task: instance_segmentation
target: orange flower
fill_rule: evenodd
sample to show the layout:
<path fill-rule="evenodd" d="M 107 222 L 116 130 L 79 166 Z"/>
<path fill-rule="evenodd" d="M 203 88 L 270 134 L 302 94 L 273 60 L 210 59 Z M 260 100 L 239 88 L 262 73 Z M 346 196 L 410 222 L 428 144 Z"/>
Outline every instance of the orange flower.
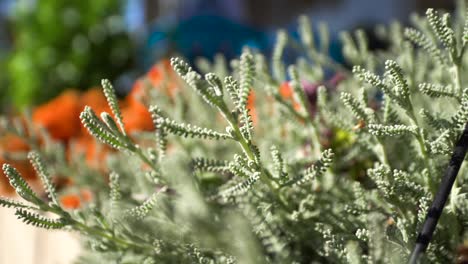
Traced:
<path fill-rule="evenodd" d="M 152 86 L 156 88 L 161 88 L 170 98 L 174 97 L 178 89 L 176 81 L 176 76 L 170 64 L 170 61 L 166 59 L 161 61 L 153 66 L 146 75 Z"/>
<path fill-rule="evenodd" d="M 161 73 L 160 64 L 155 64 L 155 65 L 151 67 L 146 76 L 147 76 L 153 87 L 154 86 L 158 86 L 163 81 L 164 77 L 163 73 L 162 71 Z"/>
<path fill-rule="evenodd" d="M 79 196 L 75 194 L 68 194 L 70 195 L 65 195 L 60 198 L 60 202 L 62 206 L 63 207 L 67 209 L 77 209 L 81 207 L 81 201 Z"/>
<path fill-rule="evenodd" d="M 80 111 L 79 96 L 77 92 L 72 90 L 69 90 L 64 92 L 54 99 L 36 108 L 33 113 L 33 122 L 45 128 L 51 136 L 53 138 L 57 140 L 63 140 L 65 141 L 78 134 L 80 130 L 80 124 L 79 115 Z"/>
<path fill-rule="evenodd" d="M 154 129 L 153 121 L 152 120 L 151 115 L 146 107 L 141 103 L 139 104 L 135 104 L 126 108 L 122 109 L 122 115 L 124 122 L 125 130 L 130 134 L 135 131 L 149 131 Z"/>
<path fill-rule="evenodd" d="M 112 115 L 112 112 L 102 91 L 102 88 L 98 87 L 95 87 L 88 90 L 81 95 L 79 99 L 79 106 L 81 112 L 85 108 L 83 107 L 88 106 L 99 116 L 101 112 L 106 112 Z M 87 137 L 91 137 L 88 132 L 86 128 L 80 123 L 81 130 L 80 134 Z"/>
<path fill-rule="evenodd" d="M 83 154 L 84 154 L 86 161 L 89 162 L 93 161 L 96 157 L 95 156 L 95 152 L 94 139 L 91 137 L 85 136 L 81 136 L 76 138 L 75 138 L 70 142 L 70 146 L 67 153 L 69 159 L 73 157 L 70 155 Z"/>
<path fill-rule="evenodd" d="M 299 110 L 301 107 L 299 103 L 294 99 L 293 92 L 293 88 L 290 86 L 289 82 L 284 82 L 280 85 L 279 90 L 279 92 L 282 98 L 283 98 L 287 101 L 293 102 L 292 103 L 295 110 Z"/>
<path fill-rule="evenodd" d="M 10 153 L 11 152 L 26 152 L 30 150 L 30 148 L 26 141 L 20 137 L 12 134 L 6 134 L 6 135 L 0 138 L 0 153 L 3 154 L 6 152 Z"/>
<path fill-rule="evenodd" d="M 130 134 L 136 131 L 149 131 L 154 129 L 154 125 L 150 114 L 147 107 L 143 102 L 145 94 L 145 88 L 153 89 L 151 88 L 163 89 L 166 94 L 170 97 L 174 96 L 177 90 L 177 84 L 175 81 L 175 75 L 170 65 L 169 60 L 163 60 L 153 66 L 143 78 L 135 81 L 131 91 L 125 99 L 122 109 L 122 115 L 126 131 Z M 144 81 L 149 81 L 150 87 L 144 87 L 148 83 Z"/>
<path fill-rule="evenodd" d="M 86 202 L 91 202 L 93 198 L 93 192 L 92 194 L 91 190 L 87 189 L 81 189 L 80 191 L 80 195 L 83 201 Z"/>
<path fill-rule="evenodd" d="M 125 107 L 131 107 L 135 105 L 141 106 L 142 105 L 144 106 L 142 102 L 142 98 L 144 95 L 144 89 L 143 85 L 144 85 L 142 80 L 137 80 L 134 84 L 130 92 L 125 99 Z"/>
<path fill-rule="evenodd" d="M 247 109 L 249 110 L 250 116 L 251 114 L 253 124 L 256 125 L 258 122 L 258 117 L 257 112 L 255 106 L 255 94 L 253 90 L 252 89 L 247 99 Z"/>
<path fill-rule="evenodd" d="M 293 92 L 292 88 L 289 84 L 289 82 L 283 82 L 280 86 L 279 91 L 280 95 L 285 99 L 292 99 L 293 97 Z"/>
<path fill-rule="evenodd" d="M 143 100 L 144 92 L 143 82 L 141 80 L 137 80 L 134 85 L 131 91 L 128 95 L 125 100 L 127 102 L 125 107 L 122 110 L 122 114 L 126 131 L 129 133 L 136 131 L 146 131 L 153 130 L 154 127 L 151 116 L 147 108 L 142 101 Z"/>
<path fill-rule="evenodd" d="M 108 154 L 113 150 L 108 147 L 104 145 L 100 145 L 93 137 L 87 135 L 83 135 L 76 138 L 72 139 L 71 143 L 68 149 L 67 155 L 69 160 L 73 157 L 71 155 L 82 154 L 85 156 L 86 162 L 90 167 L 97 169 L 104 169 L 104 163 L 102 162 L 105 158 L 107 154 Z"/>
<path fill-rule="evenodd" d="M 80 105 L 81 111 L 86 105 L 89 106 L 98 114 L 105 111 L 106 112 L 111 113 L 111 111 L 106 99 L 102 91 L 102 88 L 98 87 L 95 87 L 90 89 L 83 93 L 80 97 Z"/>

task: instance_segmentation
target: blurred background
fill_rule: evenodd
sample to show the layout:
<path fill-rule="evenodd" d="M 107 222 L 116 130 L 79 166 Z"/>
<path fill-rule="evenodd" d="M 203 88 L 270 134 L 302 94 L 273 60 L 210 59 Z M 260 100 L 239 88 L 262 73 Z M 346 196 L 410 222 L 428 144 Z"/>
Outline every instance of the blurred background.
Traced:
<path fill-rule="evenodd" d="M 59 94 L 62 90 L 71 88 L 83 90 L 96 86 L 101 78 L 112 79 L 122 93 L 127 92 L 135 78 L 143 73 L 155 62 L 176 52 L 191 61 L 200 55 L 211 59 L 216 53 L 223 53 L 228 59 L 239 55 L 242 47 L 247 45 L 268 54 L 274 42 L 276 29 L 285 28 L 294 33 L 298 14 L 306 14 L 315 22 L 322 21 L 328 24 L 332 39 L 330 52 L 335 59 L 340 60 L 340 48 L 336 37 L 339 31 L 363 28 L 369 31 L 377 24 L 387 24 L 393 20 L 408 21 L 410 12 L 420 12 L 429 7 L 441 7 L 451 10 L 454 5 L 453 1 L 445 0 L 254 0 L 105 0 L 94 1 L 72 0 L 0 0 L 0 100 L 3 110 L 20 109 L 43 102 Z M 370 46 L 377 45 L 382 43 L 370 43 Z"/>

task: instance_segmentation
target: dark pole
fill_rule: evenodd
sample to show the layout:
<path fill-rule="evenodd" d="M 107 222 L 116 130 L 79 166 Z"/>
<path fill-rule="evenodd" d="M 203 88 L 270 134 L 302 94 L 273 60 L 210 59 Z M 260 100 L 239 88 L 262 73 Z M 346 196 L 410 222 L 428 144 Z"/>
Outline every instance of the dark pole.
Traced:
<path fill-rule="evenodd" d="M 446 202 L 466 154 L 468 147 L 468 122 L 465 126 L 463 133 L 456 144 L 448 166 L 442 179 L 441 183 L 431 206 L 428 211 L 424 224 L 421 231 L 418 235 L 415 246 L 409 260 L 409 264 L 414 264 L 418 263 L 419 258 L 425 251 L 431 239 Z"/>

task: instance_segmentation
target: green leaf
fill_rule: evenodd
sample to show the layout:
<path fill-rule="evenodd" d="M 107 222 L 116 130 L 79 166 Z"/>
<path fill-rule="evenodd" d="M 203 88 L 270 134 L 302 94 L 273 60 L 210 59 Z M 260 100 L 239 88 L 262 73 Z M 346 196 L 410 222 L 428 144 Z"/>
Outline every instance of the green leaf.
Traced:
<path fill-rule="evenodd" d="M 216 195 L 219 197 L 225 198 L 233 196 L 237 196 L 245 193 L 251 189 L 254 185 L 260 178 L 260 173 L 255 171 L 252 175 L 247 177 L 247 180 L 243 181 L 240 183 L 227 189 L 223 190 L 222 190 Z"/>
<path fill-rule="evenodd" d="M 444 63 L 444 58 L 441 53 L 438 47 L 429 39 L 420 32 L 418 30 L 411 28 L 406 28 L 404 33 L 405 35 L 411 42 L 420 47 L 428 53 L 431 58 L 433 58 L 440 63 Z"/>
<path fill-rule="evenodd" d="M 463 93 L 462 94 L 461 103 L 459 107 L 459 108 L 455 114 L 451 119 L 452 123 L 453 123 L 454 129 L 463 129 L 468 119 L 468 89 L 464 89 Z"/>
<path fill-rule="evenodd" d="M 232 101 L 238 110 L 240 107 L 240 100 L 239 93 L 240 87 L 237 81 L 231 76 L 227 76 L 224 80 L 225 87 L 229 94 Z"/>
<path fill-rule="evenodd" d="M 140 205 L 131 209 L 125 212 L 128 217 L 133 217 L 137 219 L 138 220 L 140 220 L 147 216 L 152 209 L 153 209 L 155 204 L 157 200 L 155 199 L 157 198 L 159 193 L 163 192 L 168 188 L 162 188 L 162 189 L 155 193 L 154 193 Z"/>
<path fill-rule="evenodd" d="M 231 162 L 228 164 L 228 168 L 231 173 L 236 177 L 241 178 L 246 178 L 250 177 L 247 175 L 251 172 L 249 171 L 245 171 L 247 170 L 246 166 L 241 166 L 243 165 L 236 162 Z"/>
<path fill-rule="evenodd" d="M 371 117 L 370 117 L 366 111 L 366 108 L 350 94 L 345 92 L 342 92 L 340 97 L 343 102 L 351 111 L 358 120 L 362 120 L 368 123 L 372 121 Z"/>
<path fill-rule="evenodd" d="M 370 133 L 376 136 L 399 136 L 401 135 L 410 133 L 411 134 L 416 134 L 418 129 L 416 126 L 396 125 L 389 125 L 373 124 L 369 124 L 368 127 Z"/>
<path fill-rule="evenodd" d="M 239 72 L 240 79 L 239 102 L 240 108 L 243 109 L 246 107 L 247 101 L 251 88 L 252 88 L 255 75 L 255 67 L 253 57 L 251 53 L 247 50 L 242 53 L 240 60 L 240 74 Z"/>
<path fill-rule="evenodd" d="M 281 31 L 278 31 L 275 45 L 273 49 L 272 56 L 272 63 L 273 77 L 279 82 L 283 82 L 286 80 L 285 67 L 282 58 L 285 46 L 286 46 L 288 41 L 287 34 L 284 30 L 279 30 Z"/>
<path fill-rule="evenodd" d="M 324 174 L 328 168 L 332 165 L 334 154 L 332 150 L 331 149 L 327 149 L 322 152 L 320 159 L 317 161 L 303 172 L 301 176 L 295 179 L 294 179 L 290 182 L 286 183 L 286 185 L 290 185 L 292 184 L 295 186 L 303 185 L 304 184 L 315 178 L 317 178 Z"/>
<path fill-rule="evenodd" d="M 162 112 L 160 108 L 154 105 L 150 107 L 149 111 L 150 111 L 154 126 L 155 126 L 157 145 L 158 156 L 160 160 L 164 157 L 167 147 L 167 133 L 165 129 L 162 124 L 158 121 L 162 116 Z"/>
<path fill-rule="evenodd" d="M 207 73 L 205 76 L 205 80 L 210 84 L 212 89 L 213 89 L 215 95 L 222 98 L 223 94 L 223 84 L 219 77 L 217 76 L 213 73 Z"/>
<path fill-rule="evenodd" d="M 123 150 L 127 147 L 125 142 L 122 141 L 122 139 L 106 126 L 96 115 L 92 109 L 87 105 L 80 115 L 80 119 L 85 128 L 87 129 L 90 134 L 102 142 L 114 148 Z"/>
<path fill-rule="evenodd" d="M 448 129 L 441 133 L 439 137 L 437 137 L 434 141 L 430 142 L 429 143 L 429 149 L 432 154 L 435 154 L 444 155 L 448 156 L 452 154 L 453 148 L 454 138 L 456 138 L 456 135 L 455 135 Z"/>
<path fill-rule="evenodd" d="M 423 118 L 425 119 L 426 123 L 432 127 L 437 130 L 442 130 L 451 128 L 453 126 L 452 122 L 451 122 L 448 120 L 435 115 L 428 111 L 423 109 L 421 109 L 420 113 Z"/>
<path fill-rule="evenodd" d="M 438 38 L 445 47 L 449 49 L 453 49 L 455 45 L 455 36 L 453 31 L 448 24 L 449 14 L 444 14 L 443 19 L 439 16 L 438 12 L 431 8 L 426 11 L 427 19 L 433 30 Z"/>
<path fill-rule="evenodd" d="M 353 69 L 354 76 L 358 79 L 363 82 L 366 82 L 372 85 L 381 90 L 391 99 L 401 105 L 403 103 L 399 97 L 395 95 L 389 87 L 382 81 L 380 77 L 373 73 L 369 71 L 364 70 L 361 66 L 354 66 Z"/>
<path fill-rule="evenodd" d="M 192 160 L 192 165 L 195 170 L 203 171 L 208 172 L 213 172 L 222 173 L 229 172 L 229 161 L 223 160 L 218 160 L 202 158 L 196 158 Z"/>
<path fill-rule="evenodd" d="M 111 206 L 113 207 L 119 202 L 122 197 L 120 187 L 119 178 L 119 174 L 118 174 L 115 172 L 111 172 L 109 176 L 109 180 L 110 194 L 109 194 L 111 202 Z"/>
<path fill-rule="evenodd" d="M 15 213 L 19 220 L 23 221 L 24 223 L 32 225 L 38 227 L 48 229 L 60 229 L 64 228 L 68 223 L 63 219 L 61 218 L 55 220 L 46 218 L 39 215 L 35 213 L 33 213 L 23 209 L 17 209 Z"/>
<path fill-rule="evenodd" d="M 9 180 L 10 184 L 21 197 L 30 202 L 39 205 L 43 203 L 38 197 L 32 190 L 28 184 L 23 178 L 20 174 L 15 168 L 8 164 L 3 164 L 3 171 Z"/>
<path fill-rule="evenodd" d="M 213 107 L 217 107 L 221 106 L 223 102 L 221 97 L 216 95 L 212 89 L 206 89 L 209 87 L 201 81 L 201 75 L 197 73 L 185 62 L 179 58 L 171 58 L 171 64 L 175 71 L 195 92 L 201 96 L 206 103 Z"/>
<path fill-rule="evenodd" d="M 253 125 L 252 117 L 250 114 L 250 109 L 244 108 L 246 109 L 241 110 L 241 119 L 240 130 L 243 136 L 247 141 L 251 141 L 252 139 L 252 132 L 254 128 Z"/>
<path fill-rule="evenodd" d="M 28 154 L 28 157 L 36 172 L 39 177 L 40 177 L 46 191 L 53 204 L 59 206 L 59 204 L 55 187 L 52 182 L 52 180 L 50 174 L 47 170 L 46 167 L 41 158 L 37 152 L 33 151 Z"/>
<path fill-rule="evenodd" d="M 207 128 L 203 128 L 189 124 L 183 124 L 178 123 L 168 118 L 160 117 L 156 121 L 158 127 L 163 127 L 164 130 L 173 134 L 184 137 L 196 138 L 209 139 L 213 139 L 217 140 L 222 139 L 233 139 L 230 135 L 223 133 L 218 132 Z"/>
<path fill-rule="evenodd" d="M 275 174 L 279 179 L 281 184 L 282 183 L 286 183 L 288 179 L 288 174 L 286 170 L 286 168 L 283 157 L 279 151 L 276 146 L 272 146 L 270 149 L 273 160 Z"/>
<path fill-rule="evenodd" d="M 451 97 L 456 98 L 459 96 L 458 95 L 451 86 L 445 86 L 428 83 L 420 83 L 418 87 L 421 92 L 429 96 L 434 98 L 445 97 Z"/>
<path fill-rule="evenodd" d="M 110 131 L 120 138 L 122 138 L 125 136 L 121 136 L 121 133 L 116 123 L 110 114 L 106 112 L 102 112 L 100 116 L 101 118 L 101 119 Z"/>
<path fill-rule="evenodd" d="M 289 75 L 291 79 L 289 83 L 293 90 L 293 94 L 296 100 L 300 102 L 303 111 L 309 111 L 306 109 L 309 109 L 309 104 L 307 99 L 306 101 L 306 97 L 303 86 L 300 79 L 299 73 L 296 66 L 291 64 L 288 68 Z"/>
<path fill-rule="evenodd" d="M 5 197 L 0 197 L 0 206 L 8 208 L 21 208 L 34 210 L 38 210 L 38 208 L 32 207 L 28 205 L 22 203 Z"/>
<path fill-rule="evenodd" d="M 389 76 L 391 81 L 394 85 L 393 89 L 394 93 L 397 97 L 401 98 L 400 100 L 405 102 L 409 104 L 409 100 L 410 92 L 409 87 L 407 81 L 404 76 L 403 71 L 401 68 L 395 61 L 391 60 L 387 60 L 385 63 L 385 69 Z"/>
<path fill-rule="evenodd" d="M 312 30 L 311 22 L 307 16 L 303 15 L 299 17 L 299 34 L 301 41 L 306 48 L 313 49 L 315 48 L 314 38 Z"/>
<path fill-rule="evenodd" d="M 116 96 L 115 91 L 112 85 L 109 80 L 105 79 L 104 78 L 101 82 L 103 89 L 104 94 L 106 98 L 110 108 L 115 117 L 120 128 L 120 130 L 125 136 L 125 130 L 122 116 L 119 105 L 118 100 Z"/>

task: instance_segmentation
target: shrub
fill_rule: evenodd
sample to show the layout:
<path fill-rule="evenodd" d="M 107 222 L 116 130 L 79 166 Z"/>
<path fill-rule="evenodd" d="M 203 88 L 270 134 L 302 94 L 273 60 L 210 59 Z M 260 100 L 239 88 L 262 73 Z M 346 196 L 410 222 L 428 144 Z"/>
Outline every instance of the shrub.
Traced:
<path fill-rule="evenodd" d="M 286 67 L 281 60 L 282 50 L 292 41 L 281 31 L 269 68 L 265 56 L 245 50 L 239 60 L 231 61 L 231 71 L 221 58 L 213 66 L 205 63 L 201 69 L 208 72 L 203 76 L 178 57 L 171 60 L 174 72 L 166 72 L 167 80 L 157 84 L 162 87 L 172 86 L 172 96 L 154 89 L 148 79 L 139 80 L 144 92 L 138 99 L 148 107 L 156 130 L 149 132 L 127 133 L 123 116 L 110 82 L 104 80 L 102 87 L 112 112 L 99 115 L 88 106 L 80 114 L 81 122 L 96 139 L 118 151 L 108 155 L 108 185 L 79 160 L 68 165 L 41 146 L 28 156 L 44 184 L 49 199 L 40 199 L 10 164 L 2 166 L 16 192 L 28 203 L 3 199 L 1 204 L 15 208 L 19 219 L 38 227 L 73 230 L 81 233 L 87 250 L 79 260 L 83 263 L 310 263 L 395 263 L 407 260 L 440 181 L 455 142 L 461 134 L 468 117 L 468 90 L 464 86 L 467 62 L 465 53 L 468 29 L 464 14 L 450 21 L 450 14 L 442 14 L 430 9 L 426 19 L 415 17 L 415 28 L 404 29 L 397 23 L 378 29 L 379 36 L 391 44 L 388 51 L 370 52 L 363 32 L 343 33 L 344 53 L 348 62 L 356 65 L 351 72 L 326 57 L 326 34 L 316 44 L 306 17 L 300 19 L 301 48 L 308 57 L 298 59 L 296 64 Z M 468 215 L 466 166 L 463 166 L 434 236 L 423 258 L 430 263 L 448 263 L 457 258 L 457 247 L 466 248 Z M 93 202 L 73 211 L 62 206 L 51 178 L 52 173 L 77 173 L 83 185 L 92 186 L 95 196 Z M 339 75 L 327 82 L 323 73 L 332 69 Z M 42 216 L 41 212 L 50 212 L 57 217 Z"/>
<path fill-rule="evenodd" d="M 85 89 L 98 84 L 103 75 L 115 79 L 130 67 L 133 46 L 125 30 L 123 20 L 120 16 L 122 5 L 119 1 L 112 1 L 106 0 L 95 2 L 74 0 L 66 1 L 43 0 L 41 1 L 17 1 L 12 18 L 12 28 L 14 35 L 12 52 L 7 61 L 6 69 L 9 86 L 7 96 L 13 99 L 13 106 L 23 109 L 28 105 L 41 103 L 57 95 L 63 89 L 72 87 L 80 89 Z"/>

